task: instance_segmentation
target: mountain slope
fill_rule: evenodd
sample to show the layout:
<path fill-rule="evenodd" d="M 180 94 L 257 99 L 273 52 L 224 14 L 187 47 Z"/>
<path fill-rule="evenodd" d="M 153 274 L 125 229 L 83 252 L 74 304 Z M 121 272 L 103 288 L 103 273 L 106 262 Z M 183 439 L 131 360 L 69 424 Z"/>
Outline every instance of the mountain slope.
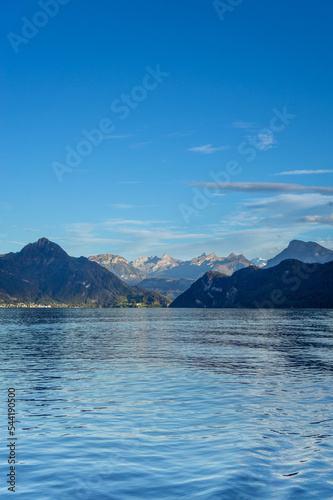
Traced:
<path fill-rule="evenodd" d="M 100 254 L 98 255 L 89 257 L 89 260 L 96 262 L 100 265 L 104 267 L 124 281 L 130 285 L 135 285 L 137 284 L 146 278 L 146 275 L 136 268 L 128 261 L 125 258 L 118 255 L 106 254 Z"/>
<path fill-rule="evenodd" d="M 272 267 L 287 259 L 295 259 L 307 263 L 325 263 L 333 261 L 333 251 L 322 246 L 317 243 L 313 242 L 306 242 L 299 240 L 294 240 L 289 243 L 287 248 L 273 258 L 267 261 L 266 268 Z"/>
<path fill-rule="evenodd" d="M 132 287 L 123 282 L 111 272 L 84 257 L 77 258 L 71 257 L 58 245 L 43 238 L 34 243 L 26 246 L 19 252 L 7 254 L 0 258 L 0 303 L 10 304 L 25 303 L 79 306 L 92 307 L 110 307 L 132 305 L 139 303 L 150 306 L 168 306 L 168 299 L 156 293 L 148 291 L 140 287 Z"/>
<path fill-rule="evenodd" d="M 164 254 L 161 259 L 155 256 L 151 257 L 140 258 L 133 262 L 133 266 L 137 267 L 140 271 L 145 273 L 149 277 L 159 277 L 179 279 L 180 278 L 194 279 L 195 280 L 204 275 L 209 270 L 221 272 L 227 275 L 231 275 L 235 270 L 254 265 L 242 255 L 231 254 L 227 257 L 219 257 L 214 253 L 207 255 L 204 252 L 201 256 L 194 258 L 189 261 L 183 261 L 175 259 Z"/>
<path fill-rule="evenodd" d="M 181 295 L 174 300 L 169 307 L 213 307 L 217 308 L 240 307 L 254 308 L 259 307 L 272 307 L 317 308 L 333 308 L 333 262 L 322 264 L 305 264 L 296 260 L 285 260 L 276 266 L 269 269 L 260 269 L 253 266 L 236 272 L 230 277 L 214 272 L 208 272 Z"/>

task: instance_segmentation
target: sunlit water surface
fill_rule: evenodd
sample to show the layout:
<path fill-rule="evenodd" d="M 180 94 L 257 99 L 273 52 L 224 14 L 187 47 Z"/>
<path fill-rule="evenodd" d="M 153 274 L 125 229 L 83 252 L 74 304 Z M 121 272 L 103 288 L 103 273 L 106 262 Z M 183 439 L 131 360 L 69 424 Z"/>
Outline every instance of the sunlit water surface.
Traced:
<path fill-rule="evenodd" d="M 333 499 L 333 404 L 333 311 L 317 310 L 143 310 L 17 309 L 0 311 L 1 411 L 0 419 L 1 445 L 0 495 L 6 497 L 14 494 L 7 491 L 8 458 L 6 409 L 7 387 L 15 387 L 17 395 L 17 477 L 15 499 L 120 499 Z"/>

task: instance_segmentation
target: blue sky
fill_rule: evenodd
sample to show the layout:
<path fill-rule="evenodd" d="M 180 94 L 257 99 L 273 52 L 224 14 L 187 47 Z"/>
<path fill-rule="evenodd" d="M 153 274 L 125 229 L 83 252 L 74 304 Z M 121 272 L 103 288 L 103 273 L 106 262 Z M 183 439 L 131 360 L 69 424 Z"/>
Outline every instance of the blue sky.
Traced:
<path fill-rule="evenodd" d="M 216 252 L 219 256 L 243 252 L 248 258 L 271 257 L 295 238 L 316 241 L 332 249 L 333 203 L 332 118 L 333 114 L 332 26 L 333 2 L 291 2 L 284 0 L 229 0 L 219 2 L 196 0 L 179 2 L 168 0 L 119 1 L 39 0 L 2 0 L 0 24 L 1 76 L 1 124 L 0 253 L 20 250 L 22 246 L 43 236 L 57 242 L 69 253 L 76 256 L 103 253 L 120 254 L 131 260 L 139 256 L 167 253 L 178 258 L 186 259 L 204 253 Z"/>

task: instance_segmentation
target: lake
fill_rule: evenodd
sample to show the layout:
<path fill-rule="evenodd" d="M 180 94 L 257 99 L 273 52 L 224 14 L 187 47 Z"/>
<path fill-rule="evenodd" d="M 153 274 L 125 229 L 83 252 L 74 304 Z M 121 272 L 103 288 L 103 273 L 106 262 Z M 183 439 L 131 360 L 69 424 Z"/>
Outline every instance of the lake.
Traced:
<path fill-rule="evenodd" d="M 0 495 L 9 498 L 12 494 L 7 488 L 8 461 L 7 388 L 14 388 L 16 396 L 15 500 L 132 499 L 333 499 L 333 413 L 333 310 L 82 309 L 1 309 L 0 313 L 1 407 L 0 423 L 1 441 Z"/>

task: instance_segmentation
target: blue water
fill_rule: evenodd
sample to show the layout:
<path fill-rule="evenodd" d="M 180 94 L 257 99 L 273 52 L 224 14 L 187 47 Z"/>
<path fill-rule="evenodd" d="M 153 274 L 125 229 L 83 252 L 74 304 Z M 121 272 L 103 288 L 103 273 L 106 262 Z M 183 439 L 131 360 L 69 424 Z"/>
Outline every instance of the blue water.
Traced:
<path fill-rule="evenodd" d="M 17 474 L 15 499 L 120 499 L 333 499 L 333 405 L 333 311 L 317 310 L 154 310 L 2 309 L 0 313 L 1 411 L 0 419 L 1 447 L 0 495 L 6 498 L 14 494 L 7 491 L 6 478 L 8 471 L 6 442 L 7 432 L 6 407 L 7 387 L 15 387 L 17 396 Z"/>

